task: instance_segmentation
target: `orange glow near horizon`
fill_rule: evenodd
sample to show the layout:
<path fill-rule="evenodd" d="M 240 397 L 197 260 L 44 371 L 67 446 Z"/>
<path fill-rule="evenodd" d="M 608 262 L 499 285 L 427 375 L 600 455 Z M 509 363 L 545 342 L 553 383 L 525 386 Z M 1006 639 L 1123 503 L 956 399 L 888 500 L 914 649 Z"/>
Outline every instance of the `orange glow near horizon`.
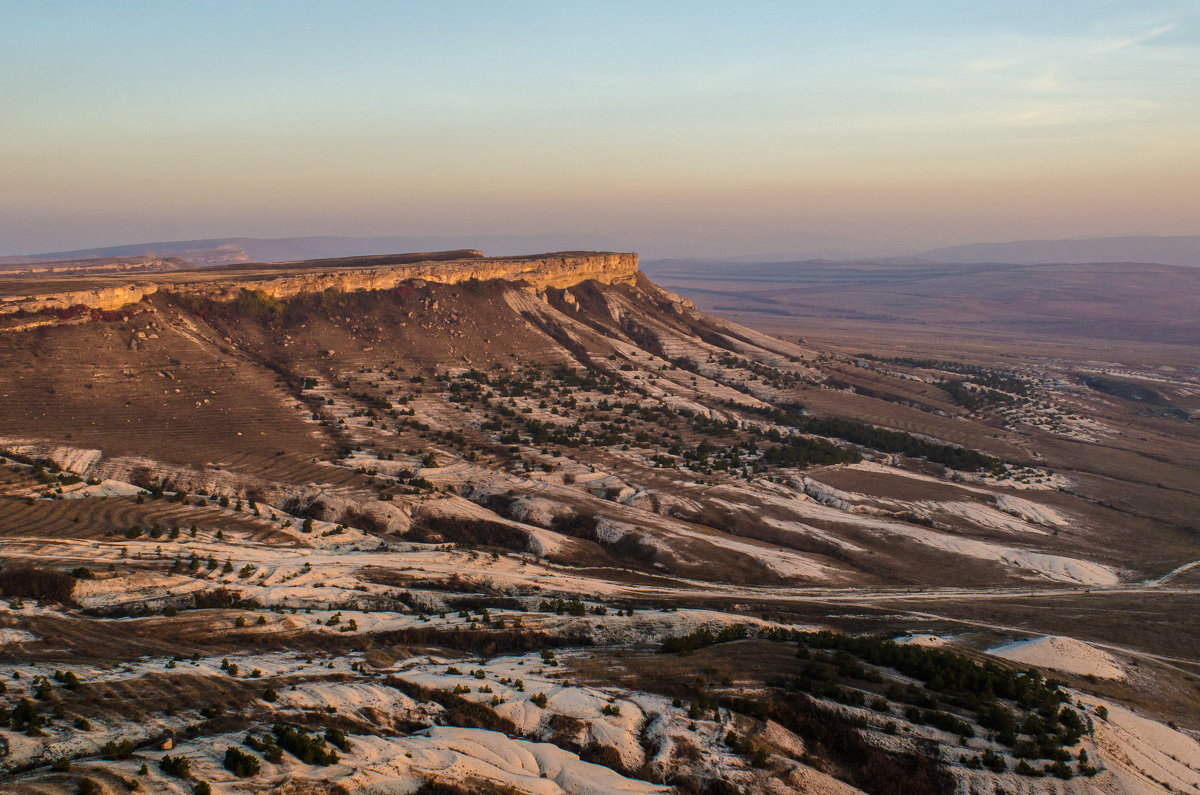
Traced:
<path fill-rule="evenodd" d="M 880 28 L 855 15 L 763 3 L 736 15 L 717 5 L 694 7 L 685 24 L 666 9 L 591 14 L 581 29 L 578 10 L 523 17 L 467 6 L 439 15 L 368 2 L 354 19 L 319 4 L 285 21 L 262 9 L 225 8 L 239 28 L 230 32 L 215 10 L 168 11 L 151 5 L 86 15 L 28 9 L 1 35 L 5 134 L 0 140 L 0 254 L 181 237 L 232 236 L 553 233 L 602 235 L 660 255 L 754 254 L 834 247 L 897 253 L 979 240 L 1200 232 L 1200 88 L 1181 78 L 1198 67 L 1197 14 L 1179 6 L 1100 12 L 984 11 L 933 3 L 927 20 L 879 4 Z M 382 19 L 421 33 L 402 48 L 374 28 Z M 176 35 L 213 36 L 214 51 Z"/>

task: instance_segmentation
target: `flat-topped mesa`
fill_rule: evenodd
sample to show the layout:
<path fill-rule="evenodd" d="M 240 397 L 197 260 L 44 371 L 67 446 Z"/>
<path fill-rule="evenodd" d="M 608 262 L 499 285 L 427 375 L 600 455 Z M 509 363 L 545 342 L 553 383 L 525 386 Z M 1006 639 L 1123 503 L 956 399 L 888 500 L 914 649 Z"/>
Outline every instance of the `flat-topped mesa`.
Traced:
<path fill-rule="evenodd" d="M 215 300 L 231 300 L 243 290 L 256 290 L 278 299 L 332 289 L 345 292 L 387 290 L 409 281 L 420 280 L 445 284 L 452 284 L 475 280 L 500 280 L 525 282 L 531 289 L 564 288 L 589 280 L 610 283 L 633 280 L 638 268 L 638 256 L 632 253 L 567 252 L 534 256 L 479 258 L 445 261 L 427 261 L 394 265 L 386 262 L 388 256 L 294 263 L 297 268 L 268 274 L 246 273 L 236 280 L 199 281 L 161 287 L 167 291 L 200 295 Z"/>
<path fill-rule="evenodd" d="M 0 296 L 0 315 L 62 310 L 82 306 L 89 309 L 111 311 L 132 304 L 158 292 L 194 295 L 217 301 L 232 300 L 244 290 L 260 291 L 278 300 L 331 289 L 345 292 L 386 290 L 413 280 L 452 284 L 475 280 L 501 280 L 525 283 L 530 289 L 565 288 L 590 280 L 608 284 L 634 281 L 638 270 L 637 253 L 581 252 L 561 252 L 538 255 L 487 258 L 466 251 L 462 258 L 413 261 L 412 255 L 387 255 L 280 263 L 240 264 L 234 269 L 206 269 L 156 274 L 151 282 L 142 273 L 139 278 L 114 276 L 82 285 L 78 279 L 63 283 L 64 290 L 54 291 L 55 279 L 38 281 L 36 294 Z"/>

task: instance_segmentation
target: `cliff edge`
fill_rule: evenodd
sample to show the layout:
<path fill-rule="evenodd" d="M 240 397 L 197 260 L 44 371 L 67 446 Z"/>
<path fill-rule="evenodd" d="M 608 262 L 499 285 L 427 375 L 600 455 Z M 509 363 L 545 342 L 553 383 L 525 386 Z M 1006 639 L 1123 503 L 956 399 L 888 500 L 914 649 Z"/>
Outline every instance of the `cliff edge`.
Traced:
<path fill-rule="evenodd" d="M 217 301 L 232 300 L 243 290 L 260 291 L 276 299 L 332 289 L 345 292 L 384 290 L 415 280 L 452 284 L 474 280 L 501 280 L 523 283 L 531 289 L 566 288 L 591 279 L 605 284 L 634 281 L 638 270 L 637 253 L 562 252 L 528 256 L 486 258 L 474 252 L 462 252 L 462 258 L 412 260 L 412 255 L 388 255 L 293 262 L 240 265 L 236 271 L 205 269 L 157 274 L 149 281 L 147 274 L 95 276 L 85 280 L 77 277 L 12 278 L 0 280 L 0 315 L 45 313 L 81 307 L 91 310 L 114 311 L 158 292 L 194 295 Z"/>

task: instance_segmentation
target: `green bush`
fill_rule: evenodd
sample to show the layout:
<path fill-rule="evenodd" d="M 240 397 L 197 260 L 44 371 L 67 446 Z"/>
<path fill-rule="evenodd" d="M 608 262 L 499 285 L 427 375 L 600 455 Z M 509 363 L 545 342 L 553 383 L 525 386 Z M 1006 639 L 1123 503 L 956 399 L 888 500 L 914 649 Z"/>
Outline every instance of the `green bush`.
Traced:
<path fill-rule="evenodd" d="M 183 756 L 178 756 L 164 755 L 159 761 L 159 767 L 162 772 L 167 775 L 179 778 L 188 778 L 190 775 L 190 759 Z"/>
<path fill-rule="evenodd" d="M 1007 768 L 1007 764 L 1002 756 L 989 749 L 983 752 L 981 759 L 983 766 L 996 773 L 1003 773 Z"/>
<path fill-rule="evenodd" d="M 274 743 L 274 739 L 270 736 L 266 735 L 261 739 L 257 738 L 252 734 L 247 734 L 243 744 L 263 754 L 264 759 L 273 764 L 279 764 L 282 760 L 283 751 L 279 746 Z"/>
<path fill-rule="evenodd" d="M 116 761 L 127 759 L 133 754 L 134 746 L 130 740 L 126 739 L 119 742 L 111 740 L 106 743 L 102 749 L 102 755 L 105 760 Z"/>
<path fill-rule="evenodd" d="M 351 751 L 352 746 L 345 734 L 343 730 L 336 728 L 328 728 L 324 735 L 324 739 L 347 754 Z"/>
<path fill-rule="evenodd" d="M 913 457 L 920 457 L 956 470 L 977 471 L 981 469 L 995 469 L 1003 463 L 990 456 L 966 448 L 930 441 L 906 432 L 893 430 L 839 417 L 819 417 L 771 408 L 750 409 L 738 403 L 738 410 L 747 410 L 767 416 L 778 424 L 789 426 L 802 433 L 839 439 L 887 453 L 898 453 Z M 763 454 L 766 460 L 776 457 L 781 460 L 773 462 L 789 466 L 802 466 L 808 463 L 836 463 L 836 460 L 820 460 L 825 457 L 835 459 L 840 455 L 853 455 L 855 460 L 860 460 L 856 453 L 830 445 L 832 451 L 812 442 L 824 442 L 803 437 L 784 437 L 774 429 L 766 435 L 770 440 L 785 443 L 779 447 L 770 448 Z"/>
<path fill-rule="evenodd" d="M 284 724 L 276 724 L 272 729 L 277 744 L 281 748 L 289 752 L 306 764 L 324 766 L 336 764 L 339 759 L 337 752 L 328 748 L 325 740 L 321 736 L 310 735 L 301 728 Z"/>
<path fill-rule="evenodd" d="M 240 750 L 236 747 L 231 746 L 226 749 L 223 766 L 235 775 L 242 778 L 253 776 L 260 772 L 260 764 L 257 758 Z"/>
<path fill-rule="evenodd" d="M 687 655 L 700 648 L 746 638 L 750 633 L 744 624 L 733 624 L 725 627 L 715 634 L 707 629 L 697 629 L 685 636 L 665 638 L 657 653 L 677 653 L 681 655 Z"/>

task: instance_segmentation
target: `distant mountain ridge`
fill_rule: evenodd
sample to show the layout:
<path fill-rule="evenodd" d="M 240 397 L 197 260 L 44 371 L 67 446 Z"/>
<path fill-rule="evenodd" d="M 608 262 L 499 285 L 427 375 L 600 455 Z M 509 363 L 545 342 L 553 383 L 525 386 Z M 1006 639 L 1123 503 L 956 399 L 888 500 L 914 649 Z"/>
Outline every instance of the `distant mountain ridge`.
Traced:
<path fill-rule="evenodd" d="M 316 259 L 387 254 L 399 251 L 441 251 L 463 249 L 480 249 L 493 256 L 519 255 L 532 251 L 606 250 L 614 248 L 613 241 L 594 235 L 488 235 L 441 237 L 435 236 L 384 236 L 370 237 L 322 236 L 271 238 L 237 237 L 148 242 L 0 258 L 0 264 L 7 261 L 25 263 L 44 261 L 143 256 L 150 252 L 159 257 L 181 257 L 199 266 L 211 266 L 242 262 L 285 262 Z"/>
<path fill-rule="evenodd" d="M 0 265 L 100 258 L 152 256 L 182 258 L 200 267 L 246 262 L 286 262 L 315 259 L 374 255 L 405 251 L 483 250 L 488 256 L 509 256 L 535 251 L 618 250 L 629 247 L 629 242 L 598 234 L 515 234 L 511 235 L 408 236 L 314 236 L 271 238 L 235 237 L 149 242 L 0 257 Z M 1200 235 L 1187 236 L 1132 236 L 977 243 L 938 248 L 914 254 L 855 256 L 846 251 L 802 251 L 799 247 L 796 254 L 775 256 L 651 257 L 659 261 L 763 264 L 781 262 L 870 262 L 906 265 L 933 264 L 1015 264 L 1146 263 L 1200 268 Z"/>
<path fill-rule="evenodd" d="M 1200 236 L 1157 237 L 1153 236 L 1128 236 L 1081 239 L 1041 240 L 1016 241 L 1003 243 L 980 243 L 940 248 L 921 253 L 914 258 L 943 263 L 979 264 L 988 263 L 1019 264 L 1073 264 L 1129 262 L 1195 267 L 1200 265 Z"/>

